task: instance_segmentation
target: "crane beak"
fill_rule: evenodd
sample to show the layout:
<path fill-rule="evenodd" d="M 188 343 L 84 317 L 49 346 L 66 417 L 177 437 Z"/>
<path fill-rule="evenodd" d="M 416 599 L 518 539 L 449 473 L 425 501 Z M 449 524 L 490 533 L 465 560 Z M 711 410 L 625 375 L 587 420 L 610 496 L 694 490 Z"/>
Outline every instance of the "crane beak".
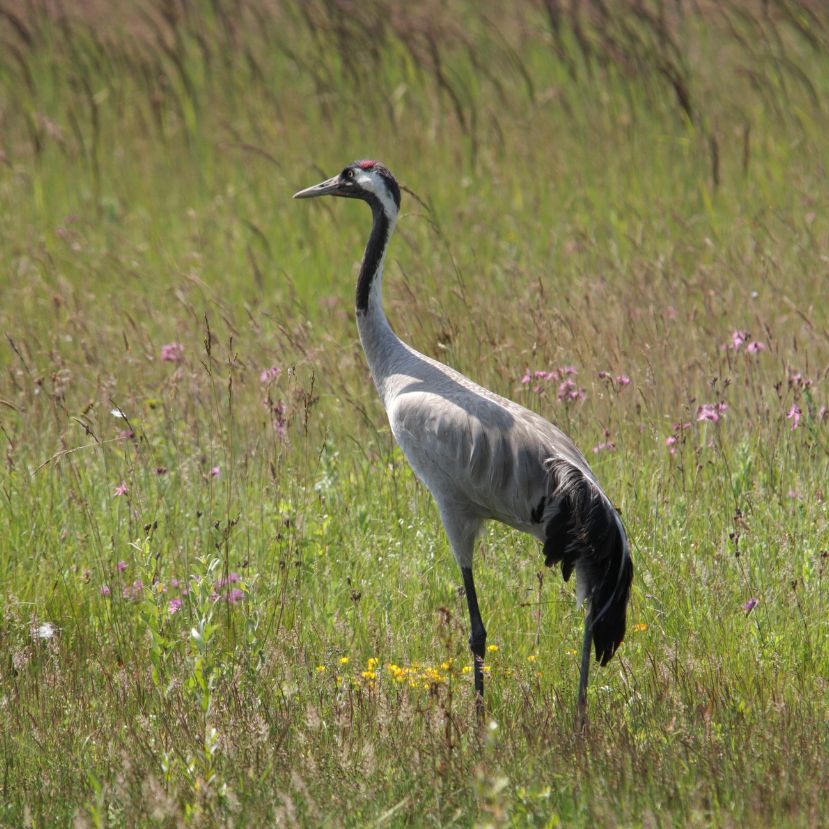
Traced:
<path fill-rule="evenodd" d="M 299 191 L 293 195 L 294 199 L 310 198 L 327 195 L 339 195 L 341 183 L 339 176 L 335 176 L 318 184 Z"/>

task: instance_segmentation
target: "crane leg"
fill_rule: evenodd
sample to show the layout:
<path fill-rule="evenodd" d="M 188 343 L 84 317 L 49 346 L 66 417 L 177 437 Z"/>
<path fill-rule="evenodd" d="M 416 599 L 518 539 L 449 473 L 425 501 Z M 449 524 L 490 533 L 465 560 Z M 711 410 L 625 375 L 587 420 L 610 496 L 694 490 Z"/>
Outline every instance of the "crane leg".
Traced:
<path fill-rule="evenodd" d="M 584 635 L 583 640 L 577 706 L 577 728 L 581 733 L 586 729 L 587 701 L 587 690 L 592 640 L 592 603 L 585 617 Z"/>
<path fill-rule="evenodd" d="M 473 664 L 474 684 L 476 699 L 476 713 L 479 720 L 483 718 L 484 712 L 483 695 L 484 691 L 483 680 L 483 667 L 486 648 L 486 631 L 480 614 L 471 566 L 461 568 L 470 619 L 470 635 L 469 642 L 473 657 Z"/>

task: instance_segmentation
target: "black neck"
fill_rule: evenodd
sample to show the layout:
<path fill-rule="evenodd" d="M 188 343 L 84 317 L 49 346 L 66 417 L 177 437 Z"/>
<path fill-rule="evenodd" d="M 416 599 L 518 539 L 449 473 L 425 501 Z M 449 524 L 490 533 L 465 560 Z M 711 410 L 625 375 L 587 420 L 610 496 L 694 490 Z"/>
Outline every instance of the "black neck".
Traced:
<path fill-rule="evenodd" d="M 378 272 L 388 240 L 390 227 L 389 219 L 380 204 L 369 202 L 373 212 L 373 224 L 370 236 L 365 251 L 356 288 L 356 308 L 358 313 L 367 311 L 368 307 L 370 291 Z"/>

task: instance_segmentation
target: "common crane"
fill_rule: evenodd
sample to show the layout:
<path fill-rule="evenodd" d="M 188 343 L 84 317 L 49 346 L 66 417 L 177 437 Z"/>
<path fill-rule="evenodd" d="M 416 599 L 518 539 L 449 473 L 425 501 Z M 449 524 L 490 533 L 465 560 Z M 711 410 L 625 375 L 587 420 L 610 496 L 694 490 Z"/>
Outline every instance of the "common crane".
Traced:
<path fill-rule="evenodd" d="M 411 348 L 394 333 L 382 308 L 381 281 L 385 254 L 400 211 L 401 189 L 389 170 L 377 161 L 365 160 L 349 164 L 340 174 L 294 194 L 297 200 L 328 195 L 365 200 L 372 209 L 373 224 L 356 284 L 356 320 L 371 374 L 386 411 L 392 432 L 414 471 L 433 495 L 463 580 L 470 619 L 476 710 L 483 712 L 483 666 L 486 649 L 486 632 L 480 613 L 473 577 L 474 544 L 484 521 L 494 519 L 528 533 L 542 542 L 546 566 L 560 563 L 565 582 L 576 571 L 578 602 L 587 600 L 577 705 L 578 718 L 584 723 L 591 643 L 602 666 L 611 659 L 623 638 L 633 569 L 627 538 L 620 517 L 598 483 L 582 453 L 564 433 L 541 416 L 478 385 L 455 370 Z"/>

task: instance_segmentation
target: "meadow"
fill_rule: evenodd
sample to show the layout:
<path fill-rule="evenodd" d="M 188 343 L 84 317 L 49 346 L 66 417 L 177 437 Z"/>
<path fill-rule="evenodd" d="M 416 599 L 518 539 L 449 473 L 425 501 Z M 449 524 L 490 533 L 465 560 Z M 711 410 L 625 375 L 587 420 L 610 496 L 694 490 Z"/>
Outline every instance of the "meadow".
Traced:
<path fill-rule="evenodd" d="M 627 827 L 807 827 L 829 825 L 829 104 L 829 13 L 812 2 L 478 2 L 159 0 L 138 4 L 0 0 L 0 784 L 0 826 Z M 607 668 L 592 667 L 587 734 L 573 729 L 583 610 L 531 538 L 490 525 L 476 552 L 476 581 L 488 638 L 486 720 L 476 725 L 462 584 L 432 501 L 395 445 L 360 350 L 353 313 L 354 279 L 371 218 L 363 205 L 345 201 L 293 202 L 290 195 L 360 158 L 381 158 L 407 189 L 383 284 L 388 317 L 402 339 L 560 424 L 581 447 L 626 522 L 636 569 L 625 643 Z"/>

